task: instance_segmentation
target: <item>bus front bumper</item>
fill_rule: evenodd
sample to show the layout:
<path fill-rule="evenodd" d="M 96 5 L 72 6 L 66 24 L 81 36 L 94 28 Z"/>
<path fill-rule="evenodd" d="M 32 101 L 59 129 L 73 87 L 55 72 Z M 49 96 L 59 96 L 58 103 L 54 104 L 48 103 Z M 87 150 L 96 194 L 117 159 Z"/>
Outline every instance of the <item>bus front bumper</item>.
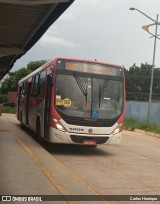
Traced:
<path fill-rule="evenodd" d="M 119 144 L 121 141 L 121 132 L 113 135 L 114 134 L 106 135 L 102 135 L 84 134 L 73 133 L 67 132 L 63 132 L 57 129 L 51 128 L 50 129 L 50 139 L 49 139 L 51 143 L 63 143 L 70 144 L 87 145 L 97 145 L 114 144 Z"/>

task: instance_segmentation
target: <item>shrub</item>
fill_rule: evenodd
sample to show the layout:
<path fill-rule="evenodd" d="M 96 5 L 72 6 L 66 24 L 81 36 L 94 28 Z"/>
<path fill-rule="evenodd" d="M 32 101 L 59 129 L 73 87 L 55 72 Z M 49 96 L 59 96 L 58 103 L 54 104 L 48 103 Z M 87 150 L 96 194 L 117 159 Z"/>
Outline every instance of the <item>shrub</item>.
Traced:
<path fill-rule="evenodd" d="M 0 95 L 0 103 L 3 103 L 7 102 L 7 96 L 5 95 Z"/>

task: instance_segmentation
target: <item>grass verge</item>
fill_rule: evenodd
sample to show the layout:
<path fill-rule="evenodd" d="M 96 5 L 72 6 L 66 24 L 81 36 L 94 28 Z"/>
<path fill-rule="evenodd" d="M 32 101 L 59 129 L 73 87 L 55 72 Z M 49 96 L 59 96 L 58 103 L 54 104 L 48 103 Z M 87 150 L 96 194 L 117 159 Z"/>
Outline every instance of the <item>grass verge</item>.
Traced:
<path fill-rule="evenodd" d="M 16 113 L 16 107 L 4 106 L 2 106 L 2 113 Z"/>
<path fill-rule="evenodd" d="M 135 129 L 140 129 L 146 131 L 160 134 L 160 126 L 156 124 L 151 124 L 149 127 L 148 124 L 145 122 L 136 121 L 132 119 L 126 119 L 124 124 L 124 128 L 127 130 L 131 130 L 133 131 Z"/>

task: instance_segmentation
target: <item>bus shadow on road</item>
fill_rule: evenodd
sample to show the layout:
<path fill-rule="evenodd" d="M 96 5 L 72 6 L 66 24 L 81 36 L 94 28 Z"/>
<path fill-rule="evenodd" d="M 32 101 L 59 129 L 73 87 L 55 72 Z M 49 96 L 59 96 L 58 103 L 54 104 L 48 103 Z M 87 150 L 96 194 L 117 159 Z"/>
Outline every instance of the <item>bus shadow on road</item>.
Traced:
<path fill-rule="evenodd" d="M 46 142 L 42 145 L 50 154 L 57 155 L 65 155 L 71 156 L 69 155 L 80 156 L 98 156 L 112 156 L 112 153 L 111 153 L 105 148 L 101 146 L 91 147 L 93 146 L 87 146 L 71 144 L 54 144 Z"/>

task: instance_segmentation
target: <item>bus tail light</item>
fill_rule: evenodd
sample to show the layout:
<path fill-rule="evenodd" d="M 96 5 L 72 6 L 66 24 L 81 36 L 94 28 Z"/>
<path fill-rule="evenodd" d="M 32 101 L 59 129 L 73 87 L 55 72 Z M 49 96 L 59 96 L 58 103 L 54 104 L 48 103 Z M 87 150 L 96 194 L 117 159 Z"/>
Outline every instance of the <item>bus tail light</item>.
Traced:
<path fill-rule="evenodd" d="M 53 119 L 54 122 L 57 129 L 61 131 L 65 132 L 66 130 L 62 124 L 61 124 L 59 120 L 55 119 Z"/>
<path fill-rule="evenodd" d="M 112 133 L 113 135 L 117 134 L 123 130 L 123 123 L 122 123 L 118 124 L 118 125 L 114 130 Z"/>

